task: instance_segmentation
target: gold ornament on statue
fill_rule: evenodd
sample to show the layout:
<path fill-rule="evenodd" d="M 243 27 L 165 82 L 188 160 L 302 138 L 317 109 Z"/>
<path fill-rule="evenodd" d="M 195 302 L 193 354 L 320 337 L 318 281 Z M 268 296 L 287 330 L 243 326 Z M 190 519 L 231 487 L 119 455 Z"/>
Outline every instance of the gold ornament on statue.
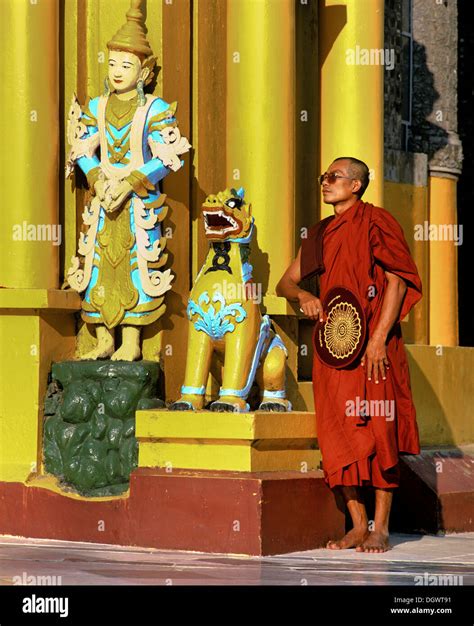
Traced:
<path fill-rule="evenodd" d="M 130 52 L 137 55 L 140 59 L 142 63 L 142 69 L 149 69 L 149 73 L 146 78 L 145 82 L 145 86 L 149 84 L 153 79 L 156 60 L 150 45 L 146 38 L 147 31 L 143 12 L 141 8 L 142 0 L 131 0 L 131 4 L 130 8 L 126 14 L 127 21 L 115 34 L 107 44 L 107 49 L 112 50 Z"/>
<path fill-rule="evenodd" d="M 136 54 L 142 54 L 145 58 L 153 54 L 151 47 L 146 38 L 146 30 L 144 16 L 141 7 L 141 0 L 132 0 L 130 8 L 126 14 L 127 21 L 117 32 L 107 44 L 108 50 L 122 50 L 132 52 Z"/>

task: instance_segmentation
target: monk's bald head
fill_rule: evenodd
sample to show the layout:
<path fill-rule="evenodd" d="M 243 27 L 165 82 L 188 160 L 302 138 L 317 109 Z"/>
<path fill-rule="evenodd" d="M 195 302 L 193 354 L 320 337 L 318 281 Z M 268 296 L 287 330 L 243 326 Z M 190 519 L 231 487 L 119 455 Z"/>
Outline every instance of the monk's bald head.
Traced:
<path fill-rule="evenodd" d="M 361 198 L 367 187 L 369 183 L 369 169 L 367 165 L 362 161 L 356 158 L 352 157 L 339 157 L 334 160 L 334 162 L 345 161 L 347 162 L 347 171 L 349 176 L 356 180 L 358 180 L 361 182 L 361 186 L 356 194 L 358 198 Z"/>

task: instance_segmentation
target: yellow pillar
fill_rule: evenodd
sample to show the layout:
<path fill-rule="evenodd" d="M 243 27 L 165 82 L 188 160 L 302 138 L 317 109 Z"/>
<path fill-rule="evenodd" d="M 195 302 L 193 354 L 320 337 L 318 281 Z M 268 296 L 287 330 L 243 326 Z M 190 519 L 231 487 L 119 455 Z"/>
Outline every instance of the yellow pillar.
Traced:
<path fill-rule="evenodd" d="M 384 68 L 381 51 L 384 47 L 384 0 L 321 0 L 319 19 L 321 101 L 321 162 L 321 167 L 324 172 L 334 159 L 341 156 L 353 156 L 366 162 L 371 172 L 371 182 L 363 199 L 378 205 L 383 205 L 383 184 L 384 180 L 383 165 L 383 78 Z M 331 206 L 323 204 L 321 218 L 334 214 Z"/>
<path fill-rule="evenodd" d="M 294 92 L 295 18 L 294 0 L 228 0 L 227 20 L 227 132 L 223 139 L 227 145 L 227 185 L 245 189 L 246 197 L 251 203 L 258 230 L 258 245 L 254 243 L 251 261 L 254 266 L 254 276 L 261 282 L 267 294 L 274 294 L 276 284 L 292 260 L 294 253 L 294 156 L 295 130 Z"/>
<path fill-rule="evenodd" d="M 54 288 L 58 286 L 59 245 L 52 243 L 53 231 L 58 229 L 58 167 L 59 145 L 58 75 L 59 59 L 58 2 L 54 0 L 33 3 L 28 0 L 7 0 L 0 3 L 0 39 L 3 45 L 0 60 L 3 94 L 0 100 L 0 118 L 2 122 L 2 147 L 0 161 L 2 206 L 0 222 L 0 283 L 3 287 L 40 288 Z"/>
<path fill-rule="evenodd" d="M 458 312 L 457 289 L 457 247 L 452 240 L 435 240 L 430 238 L 429 244 L 430 256 L 429 311 L 429 345 L 456 346 L 458 341 Z M 429 225 L 435 227 L 439 235 L 442 231 L 439 226 L 445 226 L 448 233 L 450 228 L 457 226 L 456 197 L 457 180 L 454 178 L 430 176 L 429 181 L 429 204 L 430 214 Z"/>
<path fill-rule="evenodd" d="M 0 231 L 0 344 L 4 347 L 0 360 L 0 481 L 23 481 L 38 470 L 41 462 L 41 442 L 43 423 L 43 404 L 51 361 L 71 357 L 74 350 L 74 312 L 80 303 L 77 294 L 58 290 L 60 245 L 63 241 L 63 232 L 59 228 L 58 194 L 59 160 L 59 1 L 4 0 L 0 4 L 0 38 L 2 42 L 0 112 L 3 146 L 0 155 L 0 174 L 2 203 Z"/>

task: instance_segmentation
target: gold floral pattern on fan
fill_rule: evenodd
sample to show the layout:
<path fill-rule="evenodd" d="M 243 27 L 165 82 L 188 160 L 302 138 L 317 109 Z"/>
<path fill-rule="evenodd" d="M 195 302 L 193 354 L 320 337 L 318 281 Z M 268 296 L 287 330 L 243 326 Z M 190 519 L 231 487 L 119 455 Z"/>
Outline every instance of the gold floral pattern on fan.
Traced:
<path fill-rule="evenodd" d="M 358 312 L 353 305 L 347 302 L 340 302 L 331 308 L 328 316 L 327 321 L 324 327 L 324 339 L 329 352 L 335 359 L 344 359 L 350 356 L 357 348 L 362 334 L 362 323 Z"/>

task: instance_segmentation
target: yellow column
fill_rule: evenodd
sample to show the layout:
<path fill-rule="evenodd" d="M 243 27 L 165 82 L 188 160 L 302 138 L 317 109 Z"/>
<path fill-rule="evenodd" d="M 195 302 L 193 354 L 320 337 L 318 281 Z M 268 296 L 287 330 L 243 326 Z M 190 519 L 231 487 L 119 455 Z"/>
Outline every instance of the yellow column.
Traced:
<path fill-rule="evenodd" d="M 429 309 L 429 345 L 456 346 L 458 341 L 458 312 L 457 289 L 457 247 L 452 240 L 435 240 L 430 238 L 429 246 L 430 254 Z M 447 227 L 447 232 L 457 225 L 457 216 L 456 194 L 457 180 L 454 178 L 429 176 L 430 210 L 429 226 L 435 226 L 439 234 L 441 225 Z"/>
<path fill-rule="evenodd" d="M 383 75 L 384 69 L 381 51 L 384 47 L 384 0 L 321 0 L 319 17 L 321 100 L 321 167 L 324 171 L 336 157 L 353 156 L 366 162 L 371 172 L 371 182 L 363 199 L 378 205 L 383 205 Z M 333 208 L 328 205 L 322 205 L 321 218 L 333 214 Z"/>
<path fill-rule="evenodd" d="M 7 0 L 0 3 L 0 38 L 2 45 L 0 68 L 4 87 L 0 99 L 0 116 L 2 143 L 0 159 L 2 209 L 0 213 L 0 285 L 0 344 L 4 347 L 0 365 L 0 481 L 22 481 L 38 470 L 41 458 L 42 408 L 51 360 L 72 355 L 74 347 L 74 321 L 72 315 L 66 318 L 59 311 L 77 308 L 77 295 L 59 291 L 59 252 L 63 237 L 59 222 L 58 182 L 59 144 L 59 34 L 58 3 L 54 0 L 33 3 L 28 0 Z"/>
<path fill-rule="evenodd" d="M 2 122 L 2 149 L 0 153 L 0 173 L 2 206 L 0 222 L 0 283 L 1 287 L 42 288 L 54 288 L 58 286 L 59 247 L 52 242 L 54 231 L 58 229 L 58 165 L 59 147 L 58 72 L 59 62 L 58 1 L 50 0 L 34 3 L 27 0 L 5 0 L 0 3 L 0 38 L 3 47 L 0 59 L 3 93 L 0 99 L 0 118 Z"/>
<path fill-rule="evenodd" d="M 78 4 L 73 0 L 65 0 L 64 5 L 64 55 L 66 59 L 64 77 L 64 90 L 60 97 L 63 110 L 63 129 L 67 128 L 68 115 L 72 94 L 75 93 L 80 99 L 82 94 L 78 93 L 78 66 L 80 55 L 80 48 L 78 44 L 79 16 Z M 77 221 L 76 194 L 74 187 L 74 182 L 70 179 L 66 181 L 59 171 L 60 191 L 61 202 L 64 209 L 63 217 L 64 225 L 64 235 L 63 239 L 64 251 L 64 264 L 68 269 L 72 257 L 76 255 L 77 237 Z M 70 149 L 68 142 L 64 140 L 62 159 L 66 159 Z M 64 277 L 60 276 L 61 283 Z"/>
<path fill-rule="evenodd" d="M 294 0 L 228 0 L 227 20 L 227 132 L 223 139 L 227 145 L 227 185 L 245 189 L 246 197 L 251 203 L 258 230 L 258 245 L 254 243 L 251 261 L 254 266 L 254 277 L 263 284 L 264 293 L 274 294 L 276 284 L 294 256 L 294 129 L 295 123 L 294 100 L 294 42 L 295 20 Z"/>
<path fill-rule="evenodd" d="M 45 0 L 34 3 L 27 0 L 5 0 L 0 3 L 0 38 L 2 42 L 0 112 L 3 147 L 0 153 L 0 172 L 2 204 L 0 234 L 0 344 L 5 347 L 0 356 L 0 481 L 23 481 L 40 468 L 44 400 L 48 374 L 52 361 L 71 357 L 74 350 L 74 313 L 80 301 L 76 293 L 58 290 L 59 274 L 59 250 L 64 238 L 59 223 L 58 199 L 59 181 L 59 5 L 58 0 Z"/>

